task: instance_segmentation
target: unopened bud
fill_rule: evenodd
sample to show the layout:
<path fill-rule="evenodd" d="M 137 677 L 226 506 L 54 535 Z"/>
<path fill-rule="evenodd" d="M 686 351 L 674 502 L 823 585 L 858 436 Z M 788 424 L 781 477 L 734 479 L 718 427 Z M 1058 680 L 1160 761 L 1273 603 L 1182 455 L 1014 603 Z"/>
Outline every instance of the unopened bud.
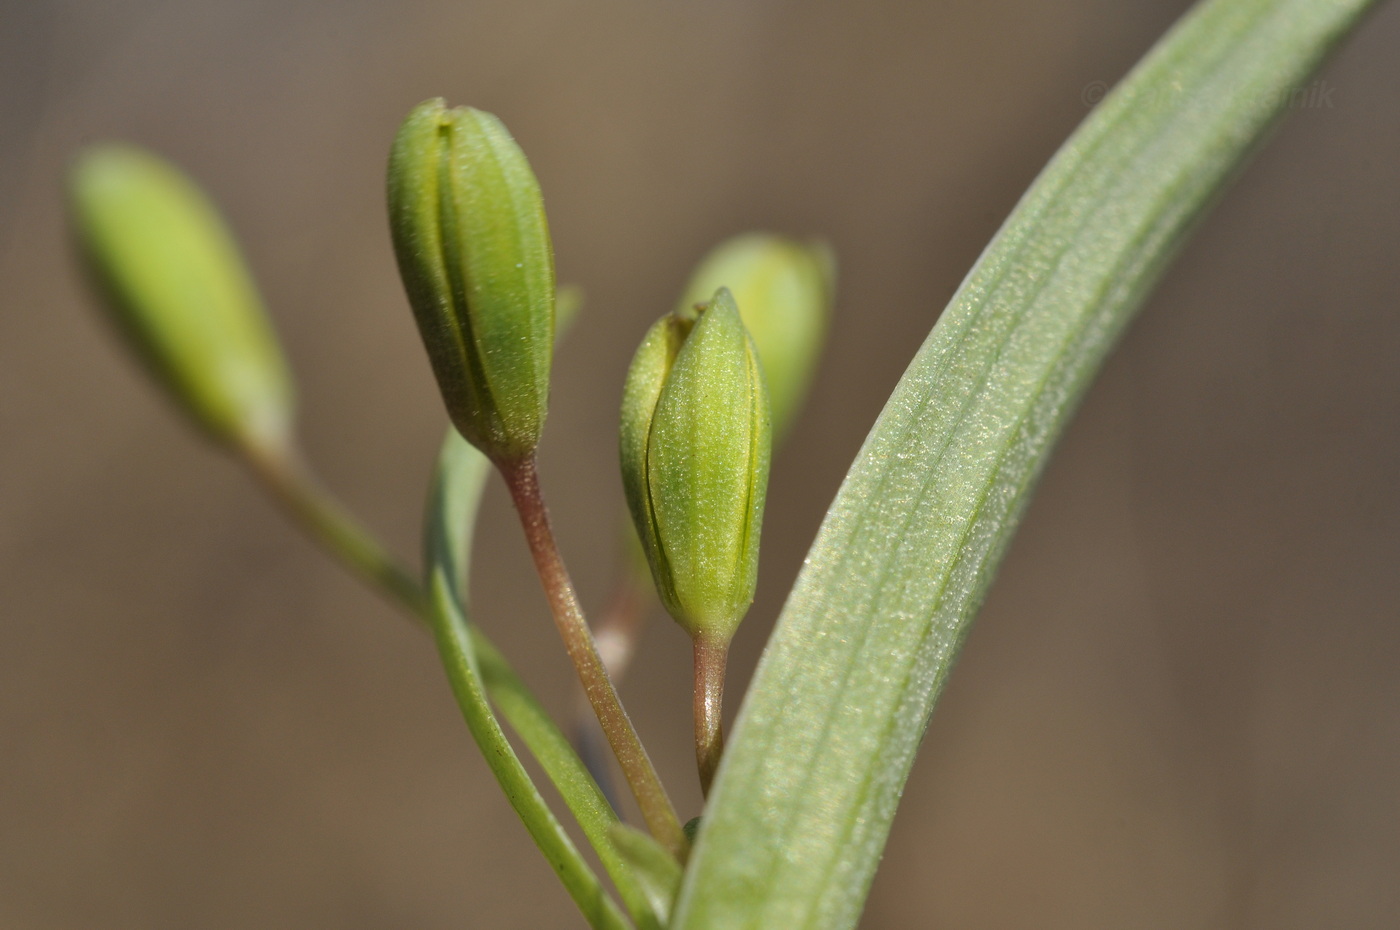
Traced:
<path fill-rule="evenodd" d="M 524 155 L 501 122 L 493 115 L 469 108 L 449 109 L 437 98 L 419 105 L 408 115 L 393 144 L 388 173 L 390 225 L 400 273 L 450 417 L 461 434 L 497 462 L 515 462 L 535 451 L 545 420 L 555 327 L 555 279 L 552 250 L 539 187 Z"/>
<path fill-rule="evenodd" d="M 824 342 L 833 301 L 835 263 L 830 249 L 819 243 L 804 243 L 772 234 L 750 233 L 730 238 L 713 249 L 694 272 L 679 306 L 683 308 L 708 300 L 720 286 L 731 290 L 763 364 L 771 403 L 775 443 L 786 435 L 802 406 Z"/>
<path fill-rule="evenodd" d="M 71 180 L 71 213 L 81 254 L 121 330 L 150 369 L 200 426 L 222 441 L 249 448 L 280 451 L 289 440 L 293 413 L 292 383 L 259 296 L 232 237 L 211 201 L 178 169 L 149 152 L 129 146 L 109 144 L 91 148 L 78 159 Z"/>
<path fill-rule="evenodd" d="M 756 584 L 760 529 L 770 461 L 771 425 L 766 391 L 758 358 L 730 292 L 720 288 L 706 308 L 669 314 L 651 328 L 634 358 L 624 390 L 620 449 L 626 497 L 664 606 L 691 635 L 728 640 L 751 604 Z"/>

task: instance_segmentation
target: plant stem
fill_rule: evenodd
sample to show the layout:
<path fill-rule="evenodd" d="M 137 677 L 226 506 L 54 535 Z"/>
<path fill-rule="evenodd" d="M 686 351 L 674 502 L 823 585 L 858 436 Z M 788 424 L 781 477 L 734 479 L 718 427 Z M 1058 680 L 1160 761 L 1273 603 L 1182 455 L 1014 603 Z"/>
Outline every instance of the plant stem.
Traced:
<path fill-rule="evenodd" d="M 613 594 L 594 635 L 596 645 L 604 667 L 616 686 L 624 676 L 635 653 L 646 618 L 649 589 L 639 586 L 637 573 L 624 566 L 615 585 Z M 601 732 L 586 696 L 580 693 L 572 729 L 574 745 L 600 788 L 613 806 L 617 807 L 615 791 Z"/>
<path fill-rule="evenodd" d="M 515 463 L 497 463 L 514 503 L 558 629 L 584 689 L 653 837 L 680 860 L 684 860 L 687 844 L 676 813 L 602 663 L 563 560 L 558 549 L 540 491 L 535 458 L 531 455 Z"/>
<path fill-rule="evenodd" d="M 722 717 L 723 697 L 729 642 L 725 639 L 701 634 L 694 637 L 694 721 L 697 765 L 703 794 L 707 797 L 723 752 L 724 739 Z"/>
<path fill-rule="evenodd" d="M 372 587 L 404 606 L 415 619 L 422 621 L 427 613 L 427 604 L 421 587 L 373 537 L 322 487 L 294 449 L 279 450 L 245 449 L 244 459 L 253 473 L 297 523 Z"/>

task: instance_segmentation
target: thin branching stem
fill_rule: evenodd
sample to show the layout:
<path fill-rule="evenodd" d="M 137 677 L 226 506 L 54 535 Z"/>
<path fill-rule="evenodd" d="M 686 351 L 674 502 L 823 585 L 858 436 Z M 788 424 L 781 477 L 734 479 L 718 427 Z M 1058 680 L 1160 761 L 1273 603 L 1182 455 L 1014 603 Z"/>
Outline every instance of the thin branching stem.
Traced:
<path fill-rule="evenodd" d="M 334 497 L 325 490 L 295 450 L 273 452 L 253 449 L 247 451 L 244 458 L 254 475 L 300 526 L 373 588 L 404 607 L 411 616 L 423 623 L 429 609 L 421 586 Z"/>
<path fill-rule="evenodd" d="M 621 683 L 629 667 L 646 624 L 648 608 L 653 601 L 650 591 L 650 579 L 640 579 L 637 572 L 624 565 L 619 572 L 612 594 L 594 633 L 596 645 L 604 666 L 615 686 Z M 604 738 L 586 696 L 580 691 L 572 727 L 574 745 L 599 786 L 616 808 L 616 797 L 608 761 L 609 751 L 604 745 Z"/>
<path fill-rule="evenodd" d="M 687 846 L 678 816 L 622 704 L 601 659 L 556 542 L 540 490 L 536 462 L 531 455 L 516 463 L 498 464 L 518 514 L 556 624 L 585 693 L 597 717 L 652 836 L 680 860 L 684 858 Z"/>

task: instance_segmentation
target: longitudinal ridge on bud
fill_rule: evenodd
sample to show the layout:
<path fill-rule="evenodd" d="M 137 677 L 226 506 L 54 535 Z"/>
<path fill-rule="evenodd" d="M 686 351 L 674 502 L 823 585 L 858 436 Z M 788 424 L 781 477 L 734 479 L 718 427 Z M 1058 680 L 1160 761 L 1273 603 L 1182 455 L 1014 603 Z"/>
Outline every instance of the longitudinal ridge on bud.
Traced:
<path fill-rule="evenodd" d="M 721 286 L 705 306 L 684 307 L 653 324 L 634 357 L 624 389 L 620 436 L 620 454 L 626 498 L 660 597 L 667 610 L 693 639 L 695 678 L 694 701 L 696 755 L 702 791 L 708 795 L 723 749 L 722 704 L 728 644 L 752 602 L 756 588 L 760 532 L 771 454 L 772 427 L 768 396 L 758 355 L 730 291 Z"/>
<path fill-rule="evenodd" d="M 689 633 L 729 637 L 751 604 L 756 583 L 759 535 L 771 450 L 771 421 L 765 384 L 756 351 L 729 290 L 721 288 L 702 310 L 681 310 L 660 319 L 649 331 L 634 358 L 624 390 L 620 443 L 623 479 L 628 503 L 664 606 Z"/>
<path fill-rule="evenodd" d="M 449 415 L 461 434 L 499 464 L 520 461 L 535 450 L 545 421 L 555 325 L 555 279 L 553 255 L 539 185 L 524 155 L 501 121 L 489 113 L 465 107 L 449 109 L 440 98 L 416 106 L 399 129 L 389 159 L 388 194 L 391 230 L 400 273 Z"/>

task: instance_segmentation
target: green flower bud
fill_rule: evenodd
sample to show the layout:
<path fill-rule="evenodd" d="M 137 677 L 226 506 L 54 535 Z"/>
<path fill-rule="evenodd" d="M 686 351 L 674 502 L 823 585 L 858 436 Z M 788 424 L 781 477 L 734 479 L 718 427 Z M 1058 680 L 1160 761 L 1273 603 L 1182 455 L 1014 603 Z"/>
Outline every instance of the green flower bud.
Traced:
<path fill-rule="evenodd" d="M 662 318 L 649 330 L 631 365 L 624 390 L 620 449 L 626 497 L 659 593 L 666 608 L 691 635 L 729 640 L 753 599 L 757 574 L 759 535 L 770 461 L 771 427 L 767 396 L 758 356 L 730 292 L 721 288 L 705 310 L 680 312 Z"/>
<path fill-rule="evenodd" d="M 496 116 L 469 108 L 448 109 L 440 98 L 418 105 L 405 120 L 393 144 L 388 169 L 388 195 L 391 231 L 401 276 L 451 420 L 464 437 L 497 462 L 515 462 L 535 451 L 545 419 L 555 326 L 555 277 L 552 251 L 539 186 L 521 150 Z"/>
<path fill-rule="evenodd" d="M 213 205 L 191 180 L 170 164 L 135 147 L 108 144 L 89 149 L 79 159 L 71 176 L 70 207 L 80 253 L 121 329 L 148 367 L 200 426 L 220 440 L 251 448 L 282 449 L 289 441 L 293 412 L 291 379 L 255 287 L 231 235 Z"/>
<path fill-rule="evenodd" d="M 555 309 L 555 333 L 556 343 L 562 342 L 583 308 L 585 300 L 583 289 L 577 285 L 563 285 L 556 288 Z"/>
<path fill-rule="evenodd" d="M 718 287 L 726 287 L 732 292 L 763 364 L 772 408 L 775 442 L 786 435 L 802 405 L 823 346 L 834 295 L 834 258 L 829 248 L 819 243 L 806 244 L 772 234 L 750 233 L 730 238 L 711 251 L 694 273 L 679 306 L 683 308 L 708 300 Z"/>

